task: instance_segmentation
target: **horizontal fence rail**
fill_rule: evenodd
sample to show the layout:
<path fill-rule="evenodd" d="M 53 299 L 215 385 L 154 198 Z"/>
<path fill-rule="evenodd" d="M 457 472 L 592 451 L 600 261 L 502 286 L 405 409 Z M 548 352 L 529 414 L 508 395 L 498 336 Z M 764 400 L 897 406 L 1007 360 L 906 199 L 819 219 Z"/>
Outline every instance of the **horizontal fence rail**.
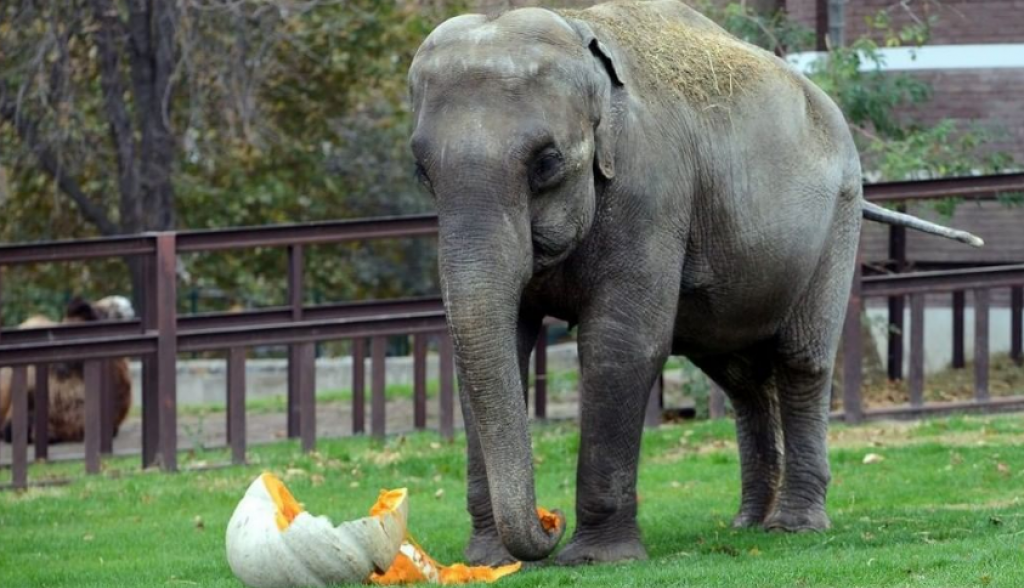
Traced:
<path fill-rule="evenodd" d="M 152 234 L 75 241 L 0 246 L 0 297 L 5 266 L 118 257 L 139 260 L 143 290 L 134 294 L 140 310 L 139 319 L 22 330 L 0 329 L 0 366 L 10 370 L 12 399 L 12 486 L 27 485 L 27 448 L 31 428 L 36 459 L 47 458 L 48 379 L 57 364 L 82 361 L 85 392 L 85 463 L 88 474 L 100 471 L 102 455 L 111 453 L 113 403 L 108 380 L 110 363 L 130 356 L 142 359 L 142 464 L 177 469 L 176 365 L 178 353 L 223 351 L 226 370 L 226 441 L 235 464 L 246 460 L 245 370 L 247 348 L 275 345 L 288 347 L 287 435 L 299 439 L 305 451 L 316 447 L 315 363 L 314 344 L 325 341 L 350 341 L 352 361 L 352 432 L 385 435 L 385 339 L 390 336 L 410 336 L 413 360 L 413 427 L 423 430 L 427 422 L 426 366 L 428 347 L 434 341 L 440 362 L 439 429 L 446 438 L 454 435 L 454 348 L 447 332 L 443 305 L 438 297 L 314 305 L 304 305 L 305 248 L 314 245 L 381 239 L 434 237 L 438 230 L 437 218 L 430 215 Z M 287 305 L 243 311 L 177 315 L 176 270 L 180 254 L 256 248 L 281 247 L 288 249 Z M 1015 357 L 1020 357 L 1020 287 L 1024 282 L 1024 265 L 860 277 L 859 267 L 844 335 L 848 351 L 864 297 L 910 297 L 918 317 L 925 293 L 945 292 L 963 298 L 963 291 L 974 291 L 976 309 L 991 288 L 1013 287 Z M 989 200 L 1007 192 L 1024 191 L 1024 173 L 993 176 L 865 185 L 865 198 L 874 201 L 906 201 L 959 196 Z M 859 351 L 846 353 L 845 412 L 836 416 L 853 421 L 887 414 L 910 415 L 945 409 L 922 404 L 917 374 L 910 408 L 864 410 L 860 396 Z M 547 414 L 547 375 L 546 336 L 542 334 L 535 358 L 534 412 L 541 419 Z M 653 388 L 645 422 L 652 427 L 662 421 L 662 381 Z M 709 402 L 711 417 L 722 417 L 727 407 L 722 392 L 713 387 Z M 1017 399 L 984 400 L 969 404 L 1002 411 L 1020 405 Z M 921 326 L 913 328 L 914 342 L 923 338 Z M 30 420 L 27 388 L 34 387 Z M 912 372 L 920 362 L 920 353 L 912 356 Z M 987 323 L 978 322 L 978 332 L 987 332 Z M 366 386 L 370 388 L 370 407 L 366 401 Z"/>
<path fill-rule="evenodd" d="M 973 411 L 996 412 L 1024 409 L 1024 395 L 991 399 L 989 388 L 990 293 L 996 289 L 1010 289 L 1011 359 L 1020 367 L 1024 362 L 1024 265 L 1010 265 L 958 270 L 860 277 L 860 266 L 854 279 L 843 335 L 843 410 L 832 417 L 854 423 L 867 419 L 892 418 L 915 418 L 923 415 Z M 864 408 L 862 358 L 863 340 L 861 320 L 866 297 L 909 297 L 910 305 L 910 352 L 908 382 L 908 406 Z M 965 295 L 969 292 L 973 301 L 974 313 L 974 401 L 925 403 L 925 296 L 946 295 L 952 296 L 954 360 L 954 367 L 963 367 L 963 318 Z M 902 320 L 902 298 L 900 314 Z"/>

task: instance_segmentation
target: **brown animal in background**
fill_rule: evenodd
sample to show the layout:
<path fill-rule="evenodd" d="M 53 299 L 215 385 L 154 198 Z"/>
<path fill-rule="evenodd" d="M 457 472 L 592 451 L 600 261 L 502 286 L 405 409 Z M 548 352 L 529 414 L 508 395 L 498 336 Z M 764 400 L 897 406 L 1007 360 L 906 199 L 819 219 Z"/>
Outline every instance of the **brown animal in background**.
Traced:
<path fill-rule="evenodd" d="M 84 437 L 84 386 L 82 362 L 64 362 L 50 365 L 48 381 L 49 387 L 49 406 L 48 434 L 50 443 L 83 441 Z M 124 297 L 112 296 L 91 304 L 79 298 L 74 299 L 67 308 L 61 324 L 67 324 L 105 320 L 129 319 L 135 317 L 131 305 Z M 114 433 L 115 437 L 132 404 L 131 381 L 127 357 L 106 361 L 115 402 Z M 11 409 L 11 369 L 5 368 L 0 371 L 0 412 L 2 416 L 4 437 L 9 442 L 12 436 Z M 58 325 L 46 317 L 34 316 L 22 323 L 18 328 L 42 328 Z M 27 390 L 30 414 L 34 409 L 35 373 L 34 366 L 29 366 Z M 30 418 L 30 435 L 34 421 Z"/>

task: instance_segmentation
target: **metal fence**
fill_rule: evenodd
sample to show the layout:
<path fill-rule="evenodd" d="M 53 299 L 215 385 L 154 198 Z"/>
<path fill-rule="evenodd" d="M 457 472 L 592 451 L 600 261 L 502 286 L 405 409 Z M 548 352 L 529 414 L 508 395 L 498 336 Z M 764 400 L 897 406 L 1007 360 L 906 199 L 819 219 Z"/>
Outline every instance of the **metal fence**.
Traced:
<path fill-rule="evenodd" d="M 414 427 L 426 427 L 426 358 L 429 339 L 437 339 L 440 359 L 440 432 L 450 438 L 454 431 L 454 391 L 453 348 L 446 331 L 443 307 L 439 297 L 308 306 L 303 304 L 304 247 L 318 244 L 437 235 L 436 217 L 421 216 L 204 231 L 183 231 L 80 241 L 1 246 L 0 251 L 0 297 L 3 266 L 112 257 L 136 258 L 142 266 L 141 318 L 129 321 L 79 324 L 27 330 L 0 330 L 0 367 L 12 367 L 12 486 L 27 486 L 28 408 L 28 366 L 35 365 L 34 420 L 35 459 L 47 458 L 47 366 L 62 362 L 84 362 L 85 408 L 85 472 L 99 473 L 101 455 L 112 452 L 113 399 L 105 380 L 104 361 L 133 356 L 142 359 L 142 466 L 159 465 L 170 472 L 177 469 L 176 363 L 179 352 L 224 351 L 227 364 L 227 439 L 234 464 L 246 461 L 245 350 L 253 346 L 288 345 L 288 436 L 300 438 L 304 451 L 315 448 L 316 420 L 314 345 L 320 341 L 352 340 L 353 367 L 352 432 L 366 432 L 365 358 L 369 339 L 371 434 L 385 435 L 385 357 L 387 336 L 413 337 L 414 377 Z M 845 384 L 843 418 L 854 423 L 862 418 L 920 414 L 933 408 L 923 404 L 923 322 L 912 318 L 911 406 L 887 411 L 863 410 L 860 394 L 860 310 L 863 296 L 911 296 L 913 318 L 922 315 L 924 293 L 975 291 L 979 338 L 987 333 L 987 291 L 997 287 L 1014 287 L 1014 355 L 1020 359 L 1020 311 L 1024 264 L 989 268 L 883 276 L 856 276 L 846 328 Z M 178 315 L 176 269 L 179 254 L 256 247 L 284 247 L 288 249 L 287 305 L 243 312 Z M 1024 173 L 998 176 L 870 185 L 864 190 L 870 200 L 905 200 L 962 196 L 985 198 L 1007 191 L 1024 191 Z M 978 400 L 972 407 L 999 409 L 1024 407 L 1024 398 L 989 400 L 987 393 L 987 343 L 975 348 Z M 546 413 L 546 338 L 541 335 L 535 358 L 535 414 L 542 419 Z M 658 424 L 662 407 L 659 381 L 648 408 L 648 425 Z M 713 417 L 724 414 L 723 398 L 712 393 L 710 408 Z"/>

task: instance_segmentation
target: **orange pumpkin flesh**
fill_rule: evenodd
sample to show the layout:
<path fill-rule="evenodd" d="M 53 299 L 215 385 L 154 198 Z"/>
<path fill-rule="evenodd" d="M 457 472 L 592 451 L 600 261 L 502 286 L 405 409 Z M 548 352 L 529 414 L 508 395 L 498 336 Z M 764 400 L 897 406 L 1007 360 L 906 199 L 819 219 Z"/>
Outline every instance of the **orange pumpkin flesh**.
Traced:
<path fill-rule="evenodd" d="M 293 496 L 281 480 L 276 476 L 266 471 L 262 476 L 264 484 L 268 493 L 276 505 L 276 513 L 275 517 L 277 526 L 280 531 L 287 529 L 297 515 L 304 510 L 301 504 L 297 502 Z"/>
<path fill-rule="evenodd" d="M 376 585 L 392 585 L 428 582 L 446 585 L 463 584 L 477 582 L 493 582 L 520 569 L 520 562 L 498 567 L 478 566 L 469 566 L 459 563 L 448 566 L 441 565 L 427 554 L 411 537 L 407 536 L 390 568 L 384 574 L 373 574 L 369 580 Z M 538 508 L 537 513 L 542 526 L 547 533 L 557 532 L 561 524 L 559 516 L 543 508 Z M 371 509 L 370 514 L 375 515 L 388 510 L 392 500 L 390 496 L 396 492 L 382 491 L 377 503 Z M 400 498 L 405 498 L 403 493 Z"/>
<path fill-rule="evenodd" d="M 382 490 L 377 501 L 371 508 L 370 515 L 375 516 L 393 511 L 406 497 L 408 493 L 407 489 L 404 488 L 395 490 Z"/>
<path fill-rule="evenodd" d="M 432 558 L 411 538 L 407 538 L 394 562 L 385 574 L 373 574 L 369 580 L 378 585 L 391 585 L 427 582 L 445 585 L 463 584 L 477 582 L 493 582 L 520 569 L 520 562 L 498 567 L 478 566 L 468 566 L 459 563 L 448 566 L 440 565 Z"/>
<path fill-rule="evenodd" d="M 559 530 L 561 524 L 558 515 L 542 507 L 538 507 L 537 512 L 543 529 L 550 534 Z"/>

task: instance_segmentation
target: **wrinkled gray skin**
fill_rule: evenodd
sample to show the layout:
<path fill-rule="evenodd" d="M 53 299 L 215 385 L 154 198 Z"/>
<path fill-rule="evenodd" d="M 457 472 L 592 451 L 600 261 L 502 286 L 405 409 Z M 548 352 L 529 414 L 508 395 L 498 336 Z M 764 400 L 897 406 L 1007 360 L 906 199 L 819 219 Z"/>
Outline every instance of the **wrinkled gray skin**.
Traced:
<path fill-rule="evenodd" d="M 544 532 L 537 519 L 530 439 L 523 395 L 529 357 L 545 314 L 578 324 L 582 401 L 575 534 L 557 558 L 564 565 L 647 557 L 636 521 L 636 483 L 643 418 L 649 392 L 669 353 L 686 355 L 726 390 L 735 408 L 742 470 L 742 494 L 735 526 L 797 531 L 826 529 L 825 496 L 830 477 L 826 446 L 830 378 L 852 275 L 862 213 L 861 172 L 857 153 L 840 110 L 817 88 L 795 72 L 766 79 L 733 103 L 728 116 L 712 116 L 683 100 L 641 92 L 633 82 L 637 60 L 599 26 L 539 9 L 518 9 L 493 18 L 469 14 L 440 25 L 422 45 L 409 72 L 416 126 L 411 142 L 422 181 L 435 197 L 440 221 L 439 253 L 443 296 L 455 345 L 468 438 L 468 506 L 474 530 L 466 555 L 475 564 L 547 558 L 562 535 Z M 697 26 L 715 26 L 677 1 L 652 2 L 650 9 Z"/>

